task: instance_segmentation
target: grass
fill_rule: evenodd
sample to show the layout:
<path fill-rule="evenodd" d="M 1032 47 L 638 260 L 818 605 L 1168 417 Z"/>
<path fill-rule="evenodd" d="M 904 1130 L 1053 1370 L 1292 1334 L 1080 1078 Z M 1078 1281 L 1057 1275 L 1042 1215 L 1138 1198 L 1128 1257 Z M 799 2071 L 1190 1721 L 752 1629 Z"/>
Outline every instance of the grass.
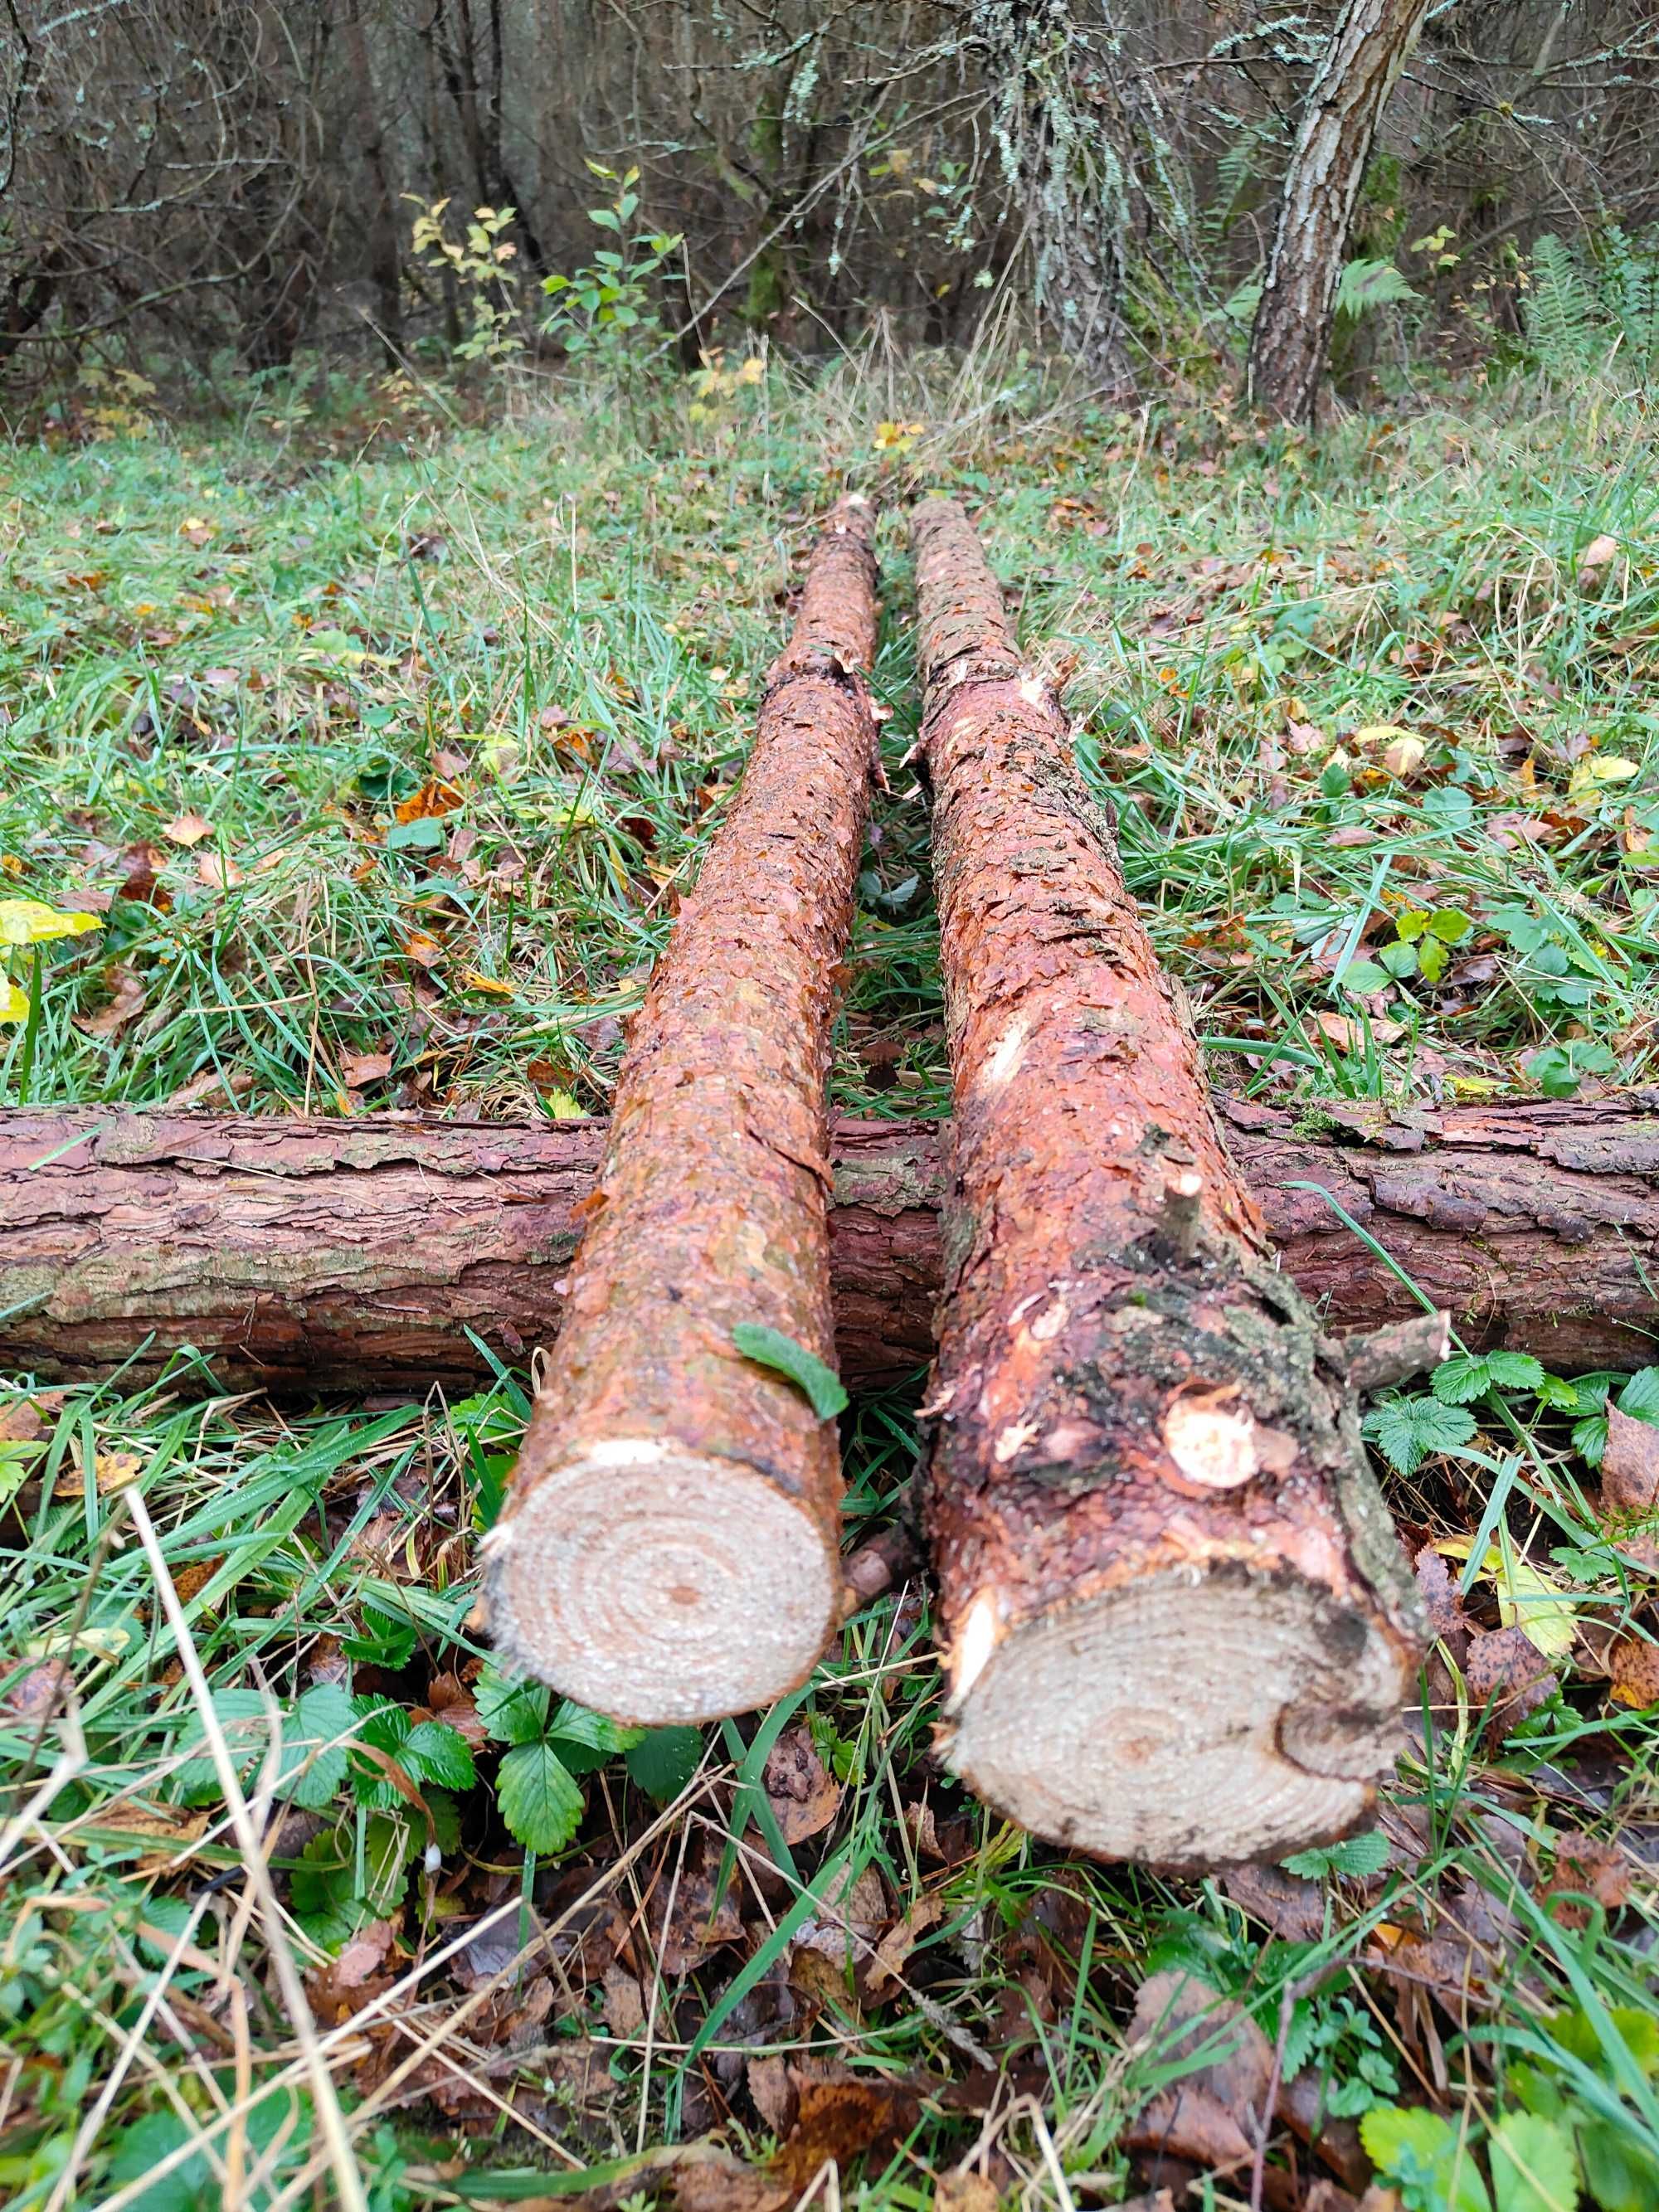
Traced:
<path fill-rule="evenodd" d="M 1593 1478 L 1607 1392 L 1649 1419 L 1648 1386 L 1470 1366 L 1372 1413 L 1407 1540 L 1439 1544 L 1474 1628 L 1520 1621 L 1548 1664 L 1531 1711 L 1486 1711 L 1449 1627 L 1379 1832 L 1276 1875 L 1177 1883 L 1049 1851 L 985 1814 L 929 1758 L 937 1688 L 921 1589 L 867 1607 L 803 1695 L 759 1721 L 635 1741 L 573 1711 L 511 1698 L 471 1620 L 472 1561 L 526 1406 L 514 1375 L 465 1404 L 302 1409 L 226 1398 L 188 1361 L 152 1387 L 11 1391 L 0 1403 L 8 1596 L 0 1626 L 1 2189 L 20 2208 L 350 2202 L 328 2130 L 349 2136 L 362 2200 L 380 2209 L 518 2201 L 795 2203 L 831 2159 L 841 2202 L 886 2211 L 1119 2203 L 1184 2148 L 1194 2203 L 1301 2205 L 1319 2165 L 1280 2122 L 1261 2132 L 1267 2054 L 1365 2142 L 1409 2209 L 1649 2204 L 1659 2183 L 1659 2030 L 1651 1994 L 1656 1718 L 1611 1659 L 1649 1634 L 1643 1526 L 1608 1520 Z M 599 393 L 524 390 L 489 424 L 415 383 L 263 398 L 233 428 L 125 420 L 8 453 L 0 478 L 0 848 L 8 894 L 94 914 L 98 930 L 12 956 L 38 1018 L 6 1033 L 0 1097 L 349 1115 L 392 1103 L 511 1121 L 604 1110 L 631 1010 L 741 762 L 807 523 L 842 483 L 956 489 L 975 502 L 1034 652 L 1068 681 L 1085 771 L 1116 810 L 1126 864 L 1168 963 L 1193 994 L 1217 1081 L 1290 1103 L 1583 1091 L 1650 1079 L 1656 1030 L 1659 483 L 1649 411 L 1612 387 L 1513 389 L 1392 423 L 1352 420 L 1320 441 L 1259 436 L 1206 410 L 1103 414 L 1018 359 L 869 356 L 809 380 L 777 368 L 699 413 L 665 389 L 639 438 Z M 866 867 L 834 1084 L 846 1111 L 931 1115 L 947 1096 L 915 731 L 907 562 L 893 520 L 884 526 L 887 781 Z M 846 1417 L 849 1534 L 893 1513 L 915 1452 L 909 1399 Z M 1249 2154 L 1201 2154 L 1170 2084 L 1237 2111 Z M 1216 1994 L 1196 2045 L 1162 2002 L 1183 1972 Z M 767 2181 L 667 2154 L 709 2137 Z M 812 2066 L 858 2077 L 833 2124 Z M 315 2033 L 296 2030 L 282 1976 L 304 1979 Z M 264 1838 L 270 1894 L 248 1878 L 247 1823 Z"/>

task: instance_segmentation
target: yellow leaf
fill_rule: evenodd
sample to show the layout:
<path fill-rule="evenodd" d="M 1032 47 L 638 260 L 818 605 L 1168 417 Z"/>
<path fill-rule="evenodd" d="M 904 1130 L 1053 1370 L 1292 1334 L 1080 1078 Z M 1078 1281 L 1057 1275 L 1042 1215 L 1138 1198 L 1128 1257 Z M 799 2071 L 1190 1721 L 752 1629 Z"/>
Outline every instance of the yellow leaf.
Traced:
<path fill-rule="evenodd" d="M 1622 757 L 1590 754 L 1577 761 L 1571 772 L 1568 790 L 1569 799 L 1580 799 L 1594 794 L 1601 787 L 1629 781 L 1640 775 L 1640 763 Z"/>
<path fill-rule="evenodd" d="M 568 1091 L 556 1089 L 542 1092 L 543 1102 L 552 1118 L 558 1120 L 586 1118 L 586 1110 L 576 1098 Z"/>
<path fill-rule="evenodd" d="M 1500 1622 L 1504 1627 L 1518 1626 L 1539 1651 L 1553 1659 L 1567 1656 L 1574 1643 L 1576 1618 L 1571 1599 L 1563 1596 L 1560 1585 L 1528 1559 L 1493 1544 L 1488 1547 L 1478 1571 L 1482 1578 L 1492 1581 L 1497 1594 Z M 1468 1559 L 1473 1550 L 1472 1538 L 1448 1537 L 1437 1540 L 1433 1547 L 1443 1556 Z"/>
<path fill-rule="evenodd" d="M 143 1463 L 139 1453 L 127 1452 L 97 1453 L 95 1462 L 95 1486 L 99 1495 L 109 1495 L 129 1486 L 137 1479 Z M 80 1496 L 83 1490 L 83 1474 L 79 1468 L 61 1472 L 54 1485 L 54 1497 Z"/>
<path fill-rule="evenodd" d="M 514 984 L 498 978 L 489 976 L 471 969 L 462 971 L 459 981 L 462 988 L 492 997 L 510 1000 L 515 997 L 516 990 Z"/>
<path fill-rule="evenodd" d="M 0 945 L 18 946 L 82 933 L 103 926 L 97 917 L 89 914 L 59 912 L 38 901 L 27 899 L 0 899 Z"/>
<path fill-rule="evenodd" d="M 27 994 L 13 983 L 0 981 L 0 1022 L 15 1023 L 26 1021 L 29 1011 L 29 1003 Z"/>

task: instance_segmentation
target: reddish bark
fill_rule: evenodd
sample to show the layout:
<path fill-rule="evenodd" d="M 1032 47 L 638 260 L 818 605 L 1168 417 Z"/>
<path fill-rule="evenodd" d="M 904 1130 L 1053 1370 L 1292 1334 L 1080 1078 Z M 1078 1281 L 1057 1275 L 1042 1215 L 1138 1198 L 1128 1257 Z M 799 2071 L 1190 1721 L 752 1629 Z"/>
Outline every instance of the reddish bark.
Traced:
<path fill-rule="evenodd" d="M 1065 719 L 1022 660 L 975 532 L 956 505 L 933 500 L 915 513 L 926 762 L 934 790 L 933 842 L 955 1110 L 933 1442 L 924 1492 L 950 1680 L 951 1763 L 979 1795 L 1039 1833 L 1105 1853 L 1190 1867 L 1292 1849 L 1360 1819 L 1392 1758 L 1421 1633 L 1418 1601 L 1360 1444 L 1352 1391 L 1295 1287 L 1271 1270 L 1261 1218 L 1224 1147 L 1183 999 L 1159 967 L 1118 872 L 1109 827 L 1072 767 Z"/>
<path fill-rule="evenodd" d="M 394 1115 L 316 1121 L 84 1109 L 0 1113 L 0 1370 L 71 1382 L 125 1370 L 146 1381 L 187 1346 L 204 1354 L 217 1387 L 295 1394 L 469 1390 L 491 1371 L 478 1341 L 514 1363 L 556 1334 L 583 1208 L 604 1152 L 603 1122 L 478 1127 Z M 1362 1104 L 1325 1109 L 1336 1126 L 1317 1137 L 1290 1136 L 1291 1114 L 1240 1101 L 1219 1102 L 1229 1149 L 1262 1212 L 1282 1264 L 1336 1330 L 1366 1330 L 1418 1310 L 1401 1283 L 1302 1182 L 1320 1184 L 1393 1255 L 1472 1345 L 1529 1349 L 1558 1371 L 1645 1364 L 1659 1349 L 1659 1094 L 1635 1093 L 1594 1103 L 1459 1106 L 1399 1116 Z M 930 1357 L 939 1270 L 940 1131 L 912 1123 L 842 1123 L 834 1129 L 831 1270 L 839 1365 L 850 1384 L 901 1383 Z"/>
<path fill-rule="evenodd" d="M 618 1086 L 607 1152 L 551 1358 L 501 1517 L 485 1544 L 487 1600 L 497 1643 L 521 1663 L 590 1706 L 629 1722 L 704 1720 L 765 1704 L 805 1679 L 836 1623 L 839 1604 L 839 1437 L 793 1383 L 734 1348 L 738 1324 L 769 1326 L 828 1363 L 835 1358 L 829 1271 L 827 1084 L 835 975 L 846 945 L 875 754 L 874 716 L 864 680 L 877 635 L 872 509 L 857 496 L 838 506 L 814 552 L 794 636 L 772 669 L 744 785 L 682 912 L 636 1024 Z"/>

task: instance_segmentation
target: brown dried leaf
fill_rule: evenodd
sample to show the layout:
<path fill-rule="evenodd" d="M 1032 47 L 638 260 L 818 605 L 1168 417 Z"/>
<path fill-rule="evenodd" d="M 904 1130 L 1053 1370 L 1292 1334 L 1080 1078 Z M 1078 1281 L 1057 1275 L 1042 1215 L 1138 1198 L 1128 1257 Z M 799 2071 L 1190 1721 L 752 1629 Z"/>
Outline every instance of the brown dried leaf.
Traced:
<path fill-rule="evenodd" d="M 1129 2030 L 1129 2042 L 1156 2051 L 1160 2064 L 1188 2058 L 1201 2050 L 1210 2054 L 1206 2062 L 1183 2076 L 1182 2087 L 1206 2093 L 1230 2111 L 1258 2110 L 1266 2097 L 1273 2070 L 1273 2052 L 1265 2035 L 1247 2010 L 1192 1974 L 1167 1969 L 1148 1978 L 1139 1992 Z"/>
<path fill-rule="evenodd" d="M 390 1074 L 392 1064 L 392 1055 L 387 1052 L 348 1055 L 341 1060 L 342 1079 L 349 1089 L 361 1089 L 385 1080 Z"/>
<path fill-rule="evenodd" d="M 605 1969 L 603 1983 L 603 2015 L 609 2031 L 623 2040 L 636 2033 L 644 2024 L 646 2012 L 639 1980 L 615 1960 Z"/>
<path fill-rule="evenodd" d="M 1557 1835 L 1554 1869 L 1543 1897 L 1556 1920 L 1564 1925 L 1580 1929 L 1589 1924 L 1589 1907 L 1580 1900 L 1587 1897 L 1611 1913 L 1629 1901 L 1633 1869 L 1619 1844 L 1567 1830 Z"/>
<path fill-rule="evenodd" d="M 678 2212 L 787 2212 L 798 2193 L 788 2185 L 726 2154 L 718 2160 L 677 2165 L 672 2172 L 673 2202 Z"/>
<path fill-rule="evenodd" d="M 333 1979 L 343 1989 L 361 1988 L 386 1958 L 393 1941 L 393 1929 L 388 1922 L 382 1920 L 372 1922 L 347 1943 L 333 1961 Z"/>
<path fill-rule="evenodd" d="M 781 2142 L 794 2124 L 798 2110 L 797 2090 L 786 2057 L 777 2055 L 751 2057 L 747 2063 L 746 2081 L 751 2100 L 765 2126 Z"/>
<path fill-rule="evenodd" d="M 145 989 L 138 976 L 125 964 L 118 964 L 106 972 L 113 989 L 109 1002 L 93 1014 L 76 1017 L 75 1025 L 88 1035 L 112 1038 L 144 1011 L 147 1002 Z"/>
<path fill-rule="evenodd" d="M 1619 542 L 1616 538 L 1604 533 L 1597 536 L 1584 550 L 1579 557 L 1577 580 L 1581 590 L 1592 589 L 1619 554 Z"/>
<path fill-rule="evenodd" d="M 483 1744 L 488 1735 L 471 1692 L 453 1673 L 446 1672 L 434 1674 L 428 1688 L 426 1704 L 433 1717 L 459 1731 L 475 1750 Z"/>
<path fill-rule="evenodd" d="M 1416 1554 L 1413 1564 L 1420 1594 L 1424 1600 L 1431 1628 L 1437 1638 L 1450 1635 L 1467 1626 L 1461 1599 L 1443 1556 L 1431 1545 L 1425 1545 Z"/>
<path fill-rule="evenodd" d="M 890 1985 L 896 1986 L 901 1980 L 905 1965 L 921 1936 L 945 1917 L 947 1909 L 945 1900 L 938 1896 L 924 1896 L 915 1902 L 898 1922 L 883 1936 L 861 1983 L 866 1998 L 879 2002 Z"/>
<path fill-rule="evenodd" d="M 1324 1895 L 1318 1884 L 1267 1865 L 1242 1864 L 1225 1869 L 1223 1879 L 1227 1893 L 1245 1912 L 1287 1942 L 1311 1941 L 1320 1936 L 1324 1925 Z"/>
<path fill-rule="evenodd" d="M 805 1725 L 798 1724 L 784 1730 L 766 1761 L 763 1778 L 764 1790 L 785 1843 L 792 1846 L 819 1832 L 832 1822 L 841 1801 L 842 1789 L 824 1767 Z"/>
<path fill-rule="evenodd" d="M 876 1935 L 890 1923 L 887 1888 L 877 1869 L 868 1866 L 854 1877 L 849 1869 L 824 1891 L 817 1918 L 805 1923 L 797 1942 L 798 1947 L 817 1951 L 838 1965 L 860 1962 L 874 1952 Z"/>
<path fill-rule="evenodd" d="M 1521 1628 L 1514 1626 L 1491 1632 L 1475 1630 L 1471 1634 L 1465 1672 L 1471 1703 L 1479 1708 L 1492 1704 L 1489 1729 L 1496 1741 L 1548 1700 L 1557 1684 L 1553 1665 Z"/>
<path fill-rule="evenodd" d="M 44 1419 L 35 1401 L 27 1395 L 17 1395 L 0 1403 L 0 1443 L 16 1443 L 32 1442 L 42 1436 L 45 1426 Z"/>
<path fill-rule="evenodd" d="M 426 780 L 416 791 L 394 806 L 395 819 L 401 823 L 425 818 L 441 818 L 463 805 L 465 795 L 454 783 L 434 778 Z"/>
<path fill-rule="evenodd" d="M 242 871 L 235 860 L 228 855 L 204 853 L 198 858 L 196 872 L 198 881 L 206 888 L 223 892 L 240 887 L 244 880 Z"/>
<path fill-rule="evenodd" d="M 212 833 L 212 824 L 198 812 L 188 810 L 164 825 L 164 835 L 172 842 L 187 848 L 192 848 Z"/>
<path fill-rule="evenodd" d="M 941 2177 L 937 2184 L 931 2212 L 998 2212 L 1002 2201 L 1001 2193 L 992 2182 L 980 2175 L 968 2174 Z M 1158 2212 L 1173 2212 L 1172 2200 Z M 1161 2192 L 1167 2199 L 1169 2191 Z"/>
<path fill-rule="evenodd" d="M 140 1455 L 133 1452 L 97 1453 L 95 1462 L 95 1486 L 98 1495 L 106 1496 L 128 1486 L 138 1478 L 143 1462 Z M 83 1469 L 78 1467 L 61 1470 L 53 1486 L 53 1497 L 78 1497 L 84 1493 Z"/>
<path fill-rule="evenodd" d="M 691 1972 L 724 1946 L 741 1941 L 745 1931 L 732 1881 L 727 1882 L 716 1906 L 714 1889 L 718 1866 L 710 1867 L 707 1844 L 700 1838 L 681 1869 L 677 1884 L 669 1868 L 661 1872 L 647 1903 L 647 1918 L 659 1956 L 661 1972 L 672 1979 Z"/>
<path fill-rule="evenodd" d="M 1638 1710 L 1659 1705 L 1659 1644 L 1645 1638 L 1626 1636 L 1620 1638 L 1611 1647 L 1607 1655 L 1612 1697 L 1620 1703 Z"/>
<path fill-rule="evenodd" d="M 1128 2149 L 1156 2162 L 1167 2158 L 1188 2160 L 1206 2173 L 1218 2175 L 1248 2167 L 1254 2157 L 1254 2148 L 1233 2112 L 1208 2091 L 1184 2083 L 1154 2098 L 1126 2131 L 1122 2140 Z"/>
<path fill-rule="evenodd" d="M 854 2073 L 838 2065 L 810 2062 L 790 2069 L 797 2099 L 797 2116 L 770 2171 L 797 2191 L 805 2188 L 827 2163 L 842 2168 L 861 2156 L 884 2154 L 915 2124 L 919 2110 L 915 2094 L 906 2082 L 874 2072 Z"/>
<path fill-rule="evenodd" d="M 1604 1510 L 1644 1516 L 1659 1506 L 1659 1426 L 1625 1413 L 1611 1404 L 1607 1410 L 1608 1437 L 1601 1469 Z"/>

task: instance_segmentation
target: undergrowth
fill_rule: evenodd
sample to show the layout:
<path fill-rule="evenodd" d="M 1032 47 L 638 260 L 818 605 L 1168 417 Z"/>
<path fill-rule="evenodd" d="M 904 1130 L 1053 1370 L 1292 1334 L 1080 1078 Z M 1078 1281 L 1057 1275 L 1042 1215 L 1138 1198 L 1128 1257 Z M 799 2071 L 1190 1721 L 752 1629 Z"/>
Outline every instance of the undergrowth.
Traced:
<path fill-rule="evenodd" d="M 1407 2209 L 1633 2212 L 1659 2196 L 1659 2033 L 1651 1997 L 1656 1728 L 1651 1529 L 1609 1519 L 1594 1484 L 1610 1416 L 1659 1419 L 1651 1378 L 1554 1378 L 1535 1363 L 1468 1362 L 1372 1411 L 1402 1531 L 1435 1590 L 1439 1641 L 1378 1832 L 1291 1864 L 1182 1883 L 1064 1856 L 989 1816 L 938 1768 L 926 1590 L 912 1583 L 857 1616 L 808 1689 L 757 1721 L 637 1738 L 501 1679 L 472 1617 L 474 1561 L 527 1406 L 508 1372 L 466 1403 L 306 1408 L 227 1397 L 189 1358 L 155 1384 L 12 1389 L 1 1401 L 0 1837 L 0 2190 L 27 2208 L 563 2201 L 849 2204 L 890 2209 L 1116 2203 L 1154 2179 L 1206 2204 L 1339 2205 L 1375 2169 Z M 869 353 L 809 379 L 770 365 L 629 401 L 526 387 L 493 427 L 409 380 L 211 430 L 123 416 L 0 462 L 0 891 L 93 924 L 8 953 L 27 1014 L 1 1031 L 5 1102 L 350 1115 L 396 1106 L 511 1122 L 603 1112 L 648 969 L 738 775 L 811 520 L 839 487 L 953 489 L 973 503 L 1035 655 L 1067 685 L 1085 773 L 1115 810 L 1126 864 L 1164 958 L 1193 994 L 1215 1080 L 1316 1115 L 1320 1100 L 1582 1095 L 1651 1079 L 1659 969 L 1659 517 L 1652 423 L 1638 399 L 1592 379 L 1303 440 L 1206 413 L 1103 410 L 1053 387 L 1036 362 L 988 349 L 961 363 Z M 865 864 L 834 1078 L 842 1111 L 932 1115 L 947 1103 L 901 526 L 884 523 L 886 780 Z M 846 1416 L 849 1537 L 893 1515 L 915 1455 L 911 1398 Z M 1510 1628 L 1540 1662 L 1475 1687 L 1470 1639 Z M 1206 2096 L 1243 2135 L 1194 2136 Z"/>

